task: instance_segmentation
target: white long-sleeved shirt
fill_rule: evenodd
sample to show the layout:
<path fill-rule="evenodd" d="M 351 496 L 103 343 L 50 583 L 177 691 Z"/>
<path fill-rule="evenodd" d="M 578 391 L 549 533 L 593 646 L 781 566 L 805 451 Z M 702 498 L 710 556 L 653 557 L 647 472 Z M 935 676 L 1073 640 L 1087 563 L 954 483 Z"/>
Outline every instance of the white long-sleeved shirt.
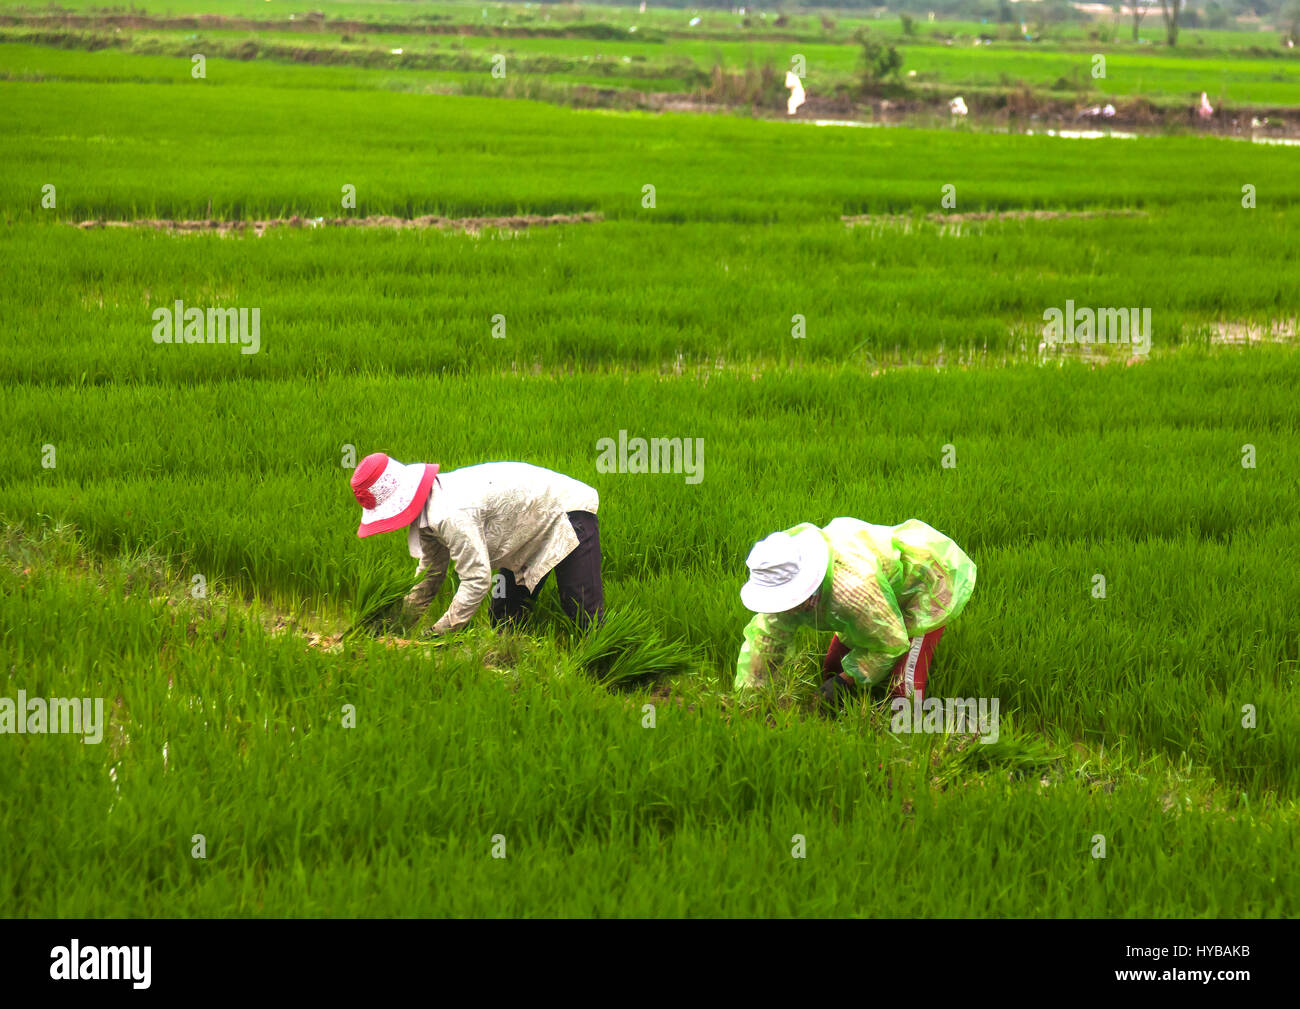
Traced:
<path fill-rule="evenodd" d="M 595 489 L 563 474 L 522 462 L 492 462 L 440 473 L 423 510 L 409 529 L 408 540 L 412 556 L 420 559 L 416 574 L 425 573 L 425 577 L 406 598 L 422 612 L 440 589 L 451 561 L 455 563 L 460 585 L 448 609 L 432 628 L 436 634 L 456 630 L 468 624 L 490 591 L 493 569 L 509 569 L 520 584 L 533 591 L 545 575 L 579 545 L 567 513 L 573 511 L 596 513 L 600 499 Z"/>

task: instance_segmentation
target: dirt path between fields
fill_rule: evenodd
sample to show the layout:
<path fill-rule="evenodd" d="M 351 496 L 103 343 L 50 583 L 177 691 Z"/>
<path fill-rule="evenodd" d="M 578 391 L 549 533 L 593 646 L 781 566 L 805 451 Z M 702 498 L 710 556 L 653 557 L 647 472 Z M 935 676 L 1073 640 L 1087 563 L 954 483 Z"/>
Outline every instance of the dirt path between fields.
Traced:
<path fill-rule="evenodd" d="M 145 219 L 131 221 L 91 220 L 75 223 L 76 227 L 86 230 L 106 228 L 143 228 L 176 233 L 215 233 L 225 235 L 250 231 L 259 238 L 270 228 L 284 227 L 306 229 L 334 227 L 455 230 L 476 233 L 486 229 L 518 231 L 534 227 L 581 223 L 597 223 L 604 220 L 603 215 L 596 212 L 576 214 L 452 218 L 430 215 L 413 218 L 374 216 L 354 218 L 307 218 L 299 217 L 246 221 Z"/>
<path fill-rule="evenodd" d="M 987 211 L 949 214 L 931 213 L 926 215 L 926 220 L 941 224 L 955 224 L 994 220 L 1044 220 L 1074 218 L 1115 217 L 1146 217 L 1148 212 L 1129 209 L 1100 209 L 1075 211 L 1031 210 Z M 845 215 L 840 219 L 849 227 L 874 224 L 891 225 L 906 225 L 915 219 L 907 215 L 875 214 Z"/>

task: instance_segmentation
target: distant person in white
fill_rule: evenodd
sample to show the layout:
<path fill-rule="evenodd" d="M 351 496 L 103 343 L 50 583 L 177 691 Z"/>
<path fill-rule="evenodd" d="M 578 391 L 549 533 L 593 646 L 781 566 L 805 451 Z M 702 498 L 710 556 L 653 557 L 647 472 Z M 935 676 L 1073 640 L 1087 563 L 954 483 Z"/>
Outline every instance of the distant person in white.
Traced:
<path fill-rule="evenodd" d="M 788 99 L 788 115 L 794 115 L 799 107 L 805 102 L 805 93 L 799 77 L 791 71 L 787 71 L 784 86 L 792 91 Z"/>

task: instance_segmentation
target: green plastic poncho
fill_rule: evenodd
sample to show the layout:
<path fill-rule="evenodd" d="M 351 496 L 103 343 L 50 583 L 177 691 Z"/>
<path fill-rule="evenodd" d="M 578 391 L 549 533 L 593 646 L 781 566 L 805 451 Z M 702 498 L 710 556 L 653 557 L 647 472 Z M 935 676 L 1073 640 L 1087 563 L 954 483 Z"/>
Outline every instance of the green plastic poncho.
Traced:
<path fill-rule="evenodd" d="M 973 591 L 977 567 L 954 541 L 915 518 L 896 526 L 873 525 L 845 516 L 832 520 L 821 532 L 830 547 L 830 561 L 815 609 L 755 615 L 745 630 L 737 665 L 735 689 L 760 686 L 765 681 L 772 664 L 783 658 L 795 631 L 802 626 L 833 631 L 850 650 L 843 660 L 843 669 L 859 684 L 878 685 L 910 646 L 910 639 L 946 625 L 961 612 Z M 791 534 L 816 526 L 805 523 L 786 531 Z"/>

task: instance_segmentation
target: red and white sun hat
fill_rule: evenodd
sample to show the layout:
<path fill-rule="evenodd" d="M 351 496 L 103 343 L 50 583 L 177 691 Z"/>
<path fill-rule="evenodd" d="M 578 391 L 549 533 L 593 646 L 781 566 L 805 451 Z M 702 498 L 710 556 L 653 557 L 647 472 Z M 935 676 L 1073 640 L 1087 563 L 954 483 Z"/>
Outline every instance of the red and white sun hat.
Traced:
<path fill-rule="evenodd" d="M 829 547 L 820 530 L 812 526 L 806 526 L 796 531 L 775 532 L 754 545 L 746 561 L 750 577 L 740 590 L 741 600 L 748 609 L 757 613 L 779 613 L 792 609 L 804 602 L 822 585 L 831 559 Z"/>
<path fill-rule="evenodd" d="M 409 526 L 424 506 L 438 471 L 436 464 L 416 464 L 404 465 L 382 453 L 375 453 L 363 458 L 351 478 L 351 486 L 356 499 L 363 509 L 362 519 L 357 535 L 365 537 Z"/>

